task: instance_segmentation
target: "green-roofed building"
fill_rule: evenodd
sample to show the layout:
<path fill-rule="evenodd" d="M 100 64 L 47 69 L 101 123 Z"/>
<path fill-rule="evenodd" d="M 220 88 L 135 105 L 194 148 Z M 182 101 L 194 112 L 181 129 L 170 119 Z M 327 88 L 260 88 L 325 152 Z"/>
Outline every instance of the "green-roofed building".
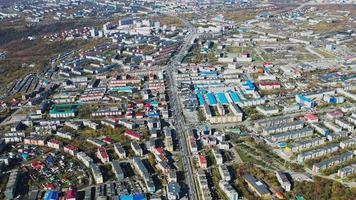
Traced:
<path fill-rule="evenodd" d="M 77 112 L 76 107 L 77 109 L 77 105 L 71 104 L 57 104 L 52 107 L 49 113 L 51 118 L 71 118 L 76 116 Z"/>
<path fill-rule="evenodd" d="M 297 195 L 296 200 L 305 200 L 305 199 L 302 195 L 298 194 L 300 195 Z"/>

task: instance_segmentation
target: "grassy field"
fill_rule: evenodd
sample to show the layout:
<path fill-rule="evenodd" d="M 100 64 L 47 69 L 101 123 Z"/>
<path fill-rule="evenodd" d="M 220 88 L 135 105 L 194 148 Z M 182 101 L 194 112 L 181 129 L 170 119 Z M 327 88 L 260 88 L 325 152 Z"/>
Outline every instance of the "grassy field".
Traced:
<path fill-rule="evenodd" d="M 0 61 L 0 72 L 3 76 L 0 76 L 0 83 L 7 84 L 17 78 L 22 77 L 29 73 L 35 73 L 41 71 L 48 62 L 49 58 L 65 51 L 80 47 L 90 46 L 94 45 L 89 41 L 81 40 L 57 42 L 50 42 L 39 38 L 43 35 L 60 32 L 66 30 L 88 26 L 96 26 L 102 22 L 94 20 L 68 20 L 70 21 L 56 22 L 28 27 L 25 22 L 6 23 L 2 23 L 0 27 L 0 51 L 7 51 L 6 58 Z M 31 41 L 26 38 L 29 36 L 36 36 L 38 39 Z M 35 67 L 28 67 L 32 65 Z"/>
<path fill-rule="evenodd" d="M 344 31 L 348 28 L 347 27 L 345 23 L 341 21 L 339 21 L 337 22 L 330 23 L 324 22 L 319 22 L 318 24 L 312 25 L 307 26 L 307 28 L 314 31 L 315 32 L 321 33 L 326 32 Z"/>
<path fill-rule="evenodd" d="M 177 17 L 173 16 L 164 16 L 162 17 L 158 17 L 154 19 L 157 20 L 163 25 L 172 26 L 182 27 L 183 25 L 182 21 Z"/>
<path fill-rule="evenodd" d="M 229 12 L 223 13 L 223 15 L 227 20 L 231 20 L 237 22 L 243 22 L 249 20 L 254 19 L 257 13 L 253 12 L 250 11 L 252 10 L 238 10 L 240 11 L 233 12 Z"/>
<path fill-rule="evenodd" d="M 70 50 L 86 43 L 86 41 L 77 40 L 75 41 L 53 42 L 47 42 L 41 39 L 34 41 L 24 40 L 20 40 L 12 41 L 2 46 L 8 53 L 6 59 L 0 61 L 0 72 L 3 76 L 0 76 L 0 81 L 6 84 L 17 78 L 23 77 L 27 74 L 41 71 L 48 62 L 49 58 L 58 54 L 61 52 Z M 30 65 L 34 65 L 34 67 L 30 67 Z"/>
<path fill-rule="evenodd" d="M 326 58 L 335 58 L 336 56 L 332 53 L 328 51 L 321 49 L 315 49 L 315 51 L 321 55 Z"/>

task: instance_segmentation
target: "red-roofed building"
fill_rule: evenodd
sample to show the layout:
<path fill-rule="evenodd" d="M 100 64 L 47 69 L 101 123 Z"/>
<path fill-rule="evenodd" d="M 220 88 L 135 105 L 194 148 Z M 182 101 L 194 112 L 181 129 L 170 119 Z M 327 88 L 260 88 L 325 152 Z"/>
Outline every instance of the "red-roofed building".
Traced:
<path fill-rule="evenodd" d="M 45 166 L 42 162 L 38 161 L 35 161 L 31 162 L 31 167 L 35 170 L 40 171 L 44 169 L 45 167 Z"/>
<path fill-rule="evenodd" d="M 282 192 L 276 192 L 276 197 L 279 199 L 284 199 L 284 196 Z"/>
<path fill-rule="evenodd" d="M 155 149 L 155 153 L 159 155 L 164 154 L 164 149 L 162 147 L 158 147 L 156 148 Z"/>
<path fill-rule="evenodd" d="M 135 114 L 135 118 L 138 119 L 142 119 L 144 117 L 144 113 L 139 112 Z"/>
<path fill-rule="evenodd" d="M 108 117 L 104 119 L 107 119 L 105 120 L 112 122 L 113 123 L 117 123 L 118 122 L 120 118 L 116 117 Z"/>
<path fill-rule="evenodd" d="M 269 68 L 269 67 L 273 67 L 275 65 L 271 62 L 267 62 L 263 63 L 263 66 Z"/>
<path fill-rule="evenodd" d="M 164 161 L 161 161 L 157 163 L 156 167 L 162 171 L 164 173 L 162 174 L 168 175 L 168 174 L 170 170 L 168 163 Z"/>
<path fill-rule="evenodd" d="M 343 113 L 340 111 L 333 111 L 335 112 L 331 112 L 327 113 L 327 117 L 330 119 L 334 119 L 338 118 L 343 117 Z"/>
<path fill-rule="evenodd" d="M 138 100 L 137 102 L 136 100 L 136 106 L 139 107 L 143 107 L 144 106 L 144 102 L 142 100 Z"/>
<path fill-rule="evenodd" d="M 168 161 L 168 158 L 167 158 L 163 148 L 162 147 L 158 147 L 154 149 L 154 153 L 156 160 L 160 162 L 161 161 Z"/>
<path fill-rule="evenodd" d="M 109 137 L 105 137 L 101 140 L 107 144 L 112 144 L 113 142 L 113 140 Z"/>
<path fill-rule="evenodd" d="M 147 109 L 149 109 L 153 106 L 149 103 L 147 103 L 143 106 Z"/>
<path fill-rule="evenodd" d="M 48 183 L 44 185 L 43 186 L 45 190 L 55 190 L 56 188 L 56 186 L 52 183 Z"/>
<path fill-rule="evenodd" d="M 76 200 L 77 193 L 76 190 L 68 190 L 66 193 L 66 200 Z"/>
<path fill-rule="evenodd" d="M 268 90 L 279 89 L 281 86 L 280 82 L 276 81 L 272 81 L 274 82 L 260 82 L 258 85 L 258 87 L 262 90 Z"/>
<path fill-rule="evenodd" d="M 124 135 L 129 137 L 129 138 L 137 140 L 141 140 L 143 136 L 139 133 L 132 130 L 127 130 L 129 129 L 125 130 L 125 134 Z"/>
<path fill-rule="evenodd" d="M 162 154 L 158 156 L 155 158 L 159 161 L 168 161 L 168 159 L 165 154 Z"/>
<path fill-rule="evenodd" d="M 110 159 L 108 154 L 105 148 L 106 147 L 99 147 L 97 152 L 97 156 L 101 161 L 101 162 L 105 164 L 106 163 L 110 162 Z"/>
<path fill-rule="evenodd" d="M 307 122 L 309 122 L 313 123 L 314 122 L 318 122 L 319 120 L 317 116 L 313 114 L 307 114 L 304 116 L 304 120 Z"/>
<path fill-rule="evenodd" d="M 77 154 L 78 150 L 78 148 L 73 145 L 69 144 L 64 147 L 64 152 L 65 152 L 73 156 L 75 156 Z"/>
<path fill-rule="evenodd" d="M 160 105 L 165 107 L 168 106 L 167 101 L 160 101 Z"/>
<path fill-rule="evenodd" d="M 62 146 L 63 146 L 61 141 L 54 139 L 52 139 L 48 141 L 47 144 L 48 147 L 53 148 L 58 150 L 62 148 Z"/>
<path fill-rule="evenodd" d="M 134 107 L 134 105 L 130 103 L 129 103 L 127 107 L 128 110 L 132 110 Z"/>
<path fill-rule="evenodd" d="M 125 118 L 128 119 L 132 119 L 133 118 L 133 114 L 131 113 L 126 113 Z"/>
<path fill-rule="evenodd" d="M 159 104 L 157 108 L 158 110 L 162 110 L 166 109 L 167 106 L 165 105 L 160 104 L 160 106 Z"/>
<path fill-rule="evenodd" d="M 205 156 L 203 155 L 199 155 L 199 166 L 204 169 L 208 168 L 207 167 L 207 161 Z"/>

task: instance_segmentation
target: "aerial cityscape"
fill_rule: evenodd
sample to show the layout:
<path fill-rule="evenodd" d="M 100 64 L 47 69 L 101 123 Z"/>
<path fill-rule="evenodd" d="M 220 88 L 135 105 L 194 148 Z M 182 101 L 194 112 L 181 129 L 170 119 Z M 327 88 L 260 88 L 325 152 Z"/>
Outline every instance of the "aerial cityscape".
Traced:
<path fill-rule="evenodd" d="M 356 0 L 0 0 L 0 200 L 179 200 L 243 200 L 278 199 L 297 200 L 356 200 Z"/>

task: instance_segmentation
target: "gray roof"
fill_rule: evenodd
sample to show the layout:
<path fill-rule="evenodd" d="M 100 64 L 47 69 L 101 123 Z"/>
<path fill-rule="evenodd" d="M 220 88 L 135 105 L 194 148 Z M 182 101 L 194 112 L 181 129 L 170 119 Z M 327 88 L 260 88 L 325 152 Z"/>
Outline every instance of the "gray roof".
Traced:
<path fill-rule="evenodd" d="M 180 185 L 178 183 L 174 182 L 170 182 L 168 185 L 168 192 L 175 194 L 177 196 L 179 195 L 180 191 Z"/>
<path fill-rule="evenodd" d="M 320 162 L 315 164 L 315 166 L 319 167 L 330 166 L 328 165 L 333 165 L 334 162 L 341 161 L 341 162 L 346 160 L 344 159 L 351 159 L 353 157 L 353 153 L 349 152 L 345 152 L 347 153 L 344 153 L 340 155 L 334 157 L 330 159 L 326 160 Z"/>
<path fill-rule="evenodd" d="M 246 181 L 251 185 L 254 187 L 258 194 L 262 195 L 267 194 L 271 194 L 271 193 L 265 184 L 258 180 L 253 176 L 251 174 L 247 174 L 243 176 L 245 180 Z"/>

